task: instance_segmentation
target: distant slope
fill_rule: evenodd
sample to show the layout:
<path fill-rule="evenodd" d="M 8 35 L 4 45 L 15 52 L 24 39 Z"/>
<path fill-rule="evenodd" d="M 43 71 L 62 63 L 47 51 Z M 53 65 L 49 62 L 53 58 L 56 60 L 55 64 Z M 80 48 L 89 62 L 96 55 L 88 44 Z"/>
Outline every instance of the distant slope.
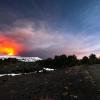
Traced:
<path fill-rule="evenodd" d="M 15 58 L 19 60 L 19 61 L 28 62 L 34 62 L 39 60 L 43 60 L 41 58 L 37 57 L 27 57 L 15 56 L 0 56 L 0 59 L 4 59 L 2 60 L 9 58 Z"/>

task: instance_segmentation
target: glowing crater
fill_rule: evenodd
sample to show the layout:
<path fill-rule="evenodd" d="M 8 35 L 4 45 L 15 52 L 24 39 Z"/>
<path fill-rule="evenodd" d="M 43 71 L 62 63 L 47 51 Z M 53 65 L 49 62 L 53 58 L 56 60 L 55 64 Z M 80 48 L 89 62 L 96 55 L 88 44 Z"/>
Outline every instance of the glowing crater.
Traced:
<path fill-rule="evenodd" d="M 16 53 L 14 49 L 15 48 L 7 47 L 0 47 L 0 54 L 3 54 L 11 56 L 16 55 Z"/>

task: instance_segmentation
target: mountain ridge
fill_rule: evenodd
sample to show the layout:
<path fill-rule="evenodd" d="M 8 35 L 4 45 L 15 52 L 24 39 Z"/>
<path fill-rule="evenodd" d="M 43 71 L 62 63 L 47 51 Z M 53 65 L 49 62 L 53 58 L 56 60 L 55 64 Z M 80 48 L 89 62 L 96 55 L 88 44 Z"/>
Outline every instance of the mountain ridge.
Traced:
<path fill-rule="evenodd" d="M 0 59 L 4 60 L 5 59 L 11 58 L 15 58 L 20 61 L 27 62 L 34 62 L 39 60 L 43 60 L 41 58 L 37 57 L 28 57 L 16 56 L 9 56 L 3 55 L 5 56 L 0 56 Z"/>

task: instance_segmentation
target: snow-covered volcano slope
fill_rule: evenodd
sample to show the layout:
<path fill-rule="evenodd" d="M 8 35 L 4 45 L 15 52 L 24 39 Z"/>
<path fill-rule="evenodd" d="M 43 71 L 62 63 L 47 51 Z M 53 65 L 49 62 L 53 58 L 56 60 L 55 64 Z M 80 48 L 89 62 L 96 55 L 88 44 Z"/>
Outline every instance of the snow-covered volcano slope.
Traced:
<path fill-rule="evenodd" d="M 4 59 L 2 60 L 9 58 L 15 58 L 19 60 L 19 61 L 28 62 L 34 62 L 39 60 L 43 60 L 41 58 L 37 57 L 27 57 L 15 56 L 0 56 L 0 59 Z"/>

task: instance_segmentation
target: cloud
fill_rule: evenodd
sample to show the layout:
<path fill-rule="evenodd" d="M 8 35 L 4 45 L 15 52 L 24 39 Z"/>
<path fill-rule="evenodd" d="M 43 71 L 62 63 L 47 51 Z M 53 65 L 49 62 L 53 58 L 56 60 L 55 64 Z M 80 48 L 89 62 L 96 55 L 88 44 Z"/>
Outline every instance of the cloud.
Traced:
<path fill-rule="evenodd" d="M 78 34 L 75 35 L 75 34 L 67 32 L 67 33 L 60 32 L 59 30 L 53 30 L 49 28 L 48 24 L 47 24 L 44 22 L 43 21 L 36 23 L 26 20 L 19 20 L 13 24 L 13 27 L 9 27 L 3 31 L 0 32 L 0 36 L 1 38 L 4 37 L 3 44 L 5 40 L 6 41 L 10 44 L 11 43 L 17 44 L 17 48 L 20 47 L 19 50 L 20 51 L 18 55 L 29 56 L 37 56 L 35 55 L 42 57 L 53 57 L 54 55 L 63 54 L 67 54 L 67 55 L 71 54 L 75 54 L 80 57 L 84 56 L 82 55 L 87 55 L 89 54 L 96 49 L 100 48 L 99 47 L 99 45 L 93 46 L 91 47 L 92 42 L 89 42 L 95 38 L 96 37 L 89 35 L 87 36 L 86 34 L 82 33 L 80 35 Z M 2 41 L 1 44 L 2 46 Z M 94 41 L 93 42 L 94 44 Z"/>

